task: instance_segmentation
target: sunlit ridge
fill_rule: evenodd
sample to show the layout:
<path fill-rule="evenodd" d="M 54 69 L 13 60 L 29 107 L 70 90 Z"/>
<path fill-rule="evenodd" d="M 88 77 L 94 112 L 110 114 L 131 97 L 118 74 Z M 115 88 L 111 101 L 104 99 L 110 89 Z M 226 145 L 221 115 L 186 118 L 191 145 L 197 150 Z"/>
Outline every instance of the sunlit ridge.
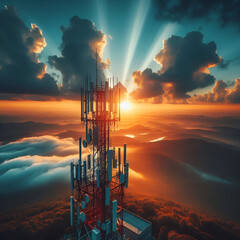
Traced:
<path fill-rule="evenodd" d="M 131 138 L 135 138 L 135 135 L 126 134 L 125 136 Z"/>
<path fill-rule="evenodd" d="M 157 142 L 162 140 L 166 138 L 165 137 L 161 137 L 150 141 L 148 142 L 154 143 L 152 142 Z"/>

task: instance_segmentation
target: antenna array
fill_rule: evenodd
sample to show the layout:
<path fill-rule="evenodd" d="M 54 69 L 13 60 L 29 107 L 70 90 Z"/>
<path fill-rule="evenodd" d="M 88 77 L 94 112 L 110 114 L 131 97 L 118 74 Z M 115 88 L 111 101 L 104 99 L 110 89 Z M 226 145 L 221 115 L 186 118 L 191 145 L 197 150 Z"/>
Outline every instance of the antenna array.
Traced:
<path fill-rule="evenodd" d="M 127 163 L 126 144 L 124 145 L 122 162 L 121 157 L 121 149 L 116 150 L 116 148 L 111 146 L 110 137 L 110 132 L 115 129 L 116 125 L 120 119 L 120 88 L 114 85 L 114 77 L 113 84 L 109 84 L 106 80 L 104 84 L 98 85 L 97 80 L 95 86 L 87 77 L 85 80 L 85 86 L 81 90 L 81 121 L 86 127 L 86 133 L 84 137 L 79 139 L 79 158 L 77 162 L 72 162 L 70 166 L 72 196 L 70 198 L 70 222 L 72 227 L 76 230 L 75 239 L 123 239 L 123 216 L 124 194 L 124 188 L 128 188 L 129 170 L 129 164 Z"/>

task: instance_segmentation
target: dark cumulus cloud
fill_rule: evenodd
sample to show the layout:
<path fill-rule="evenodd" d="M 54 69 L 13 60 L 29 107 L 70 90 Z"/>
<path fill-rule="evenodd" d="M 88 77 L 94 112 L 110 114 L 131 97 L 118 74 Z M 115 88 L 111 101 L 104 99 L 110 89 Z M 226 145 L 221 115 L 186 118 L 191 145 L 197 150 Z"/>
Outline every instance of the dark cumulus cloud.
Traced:
<path fill-rule="evenodd" d="M 26 27 L 23 21 L 19 18 L 15 8 L 11 7 L 6 8 L 0 11 L 0 63 L 0 93 L 5 94 L 32 94 L 54 96 L 58 95 L 59 93 L 58 87 L 55 81 L 50 75 L 46 73 L 46 65 L 38 60 L 38 55 L 46 45 L 45 38 L 43 37 L 41 29 L 34 24 L 31 25 L 31 28 Z"/>
<path fill-rule="evenodd" d="M 203 35 L 199 32 L 190 32 L 184 37 L 174 36 L 174 35 L 164 41 L 163 47 L 155 57 L 155 61 L 161 65 L 161 69 L 157 73 L 153 73 L 151 69 L 147 69 L 141 73 L 140 71 L 134 72 L 133 75 L 134 81 L 138 88 L 132 92 L 131 97 L 138 99 L 142 99 L 148 97 L 152 97 L 154 102 L 159 102 L 170 101 L 173 99 L 189 98 L 190 97 L 188 93 L 196 89 L 202 88 L 214 84 L 215 78 L 209 73 L 209 68 L 216 66 L 221 60 L 216 51 L 217 50 L 215 42 L 205 43 L 203 41 Z"/>
<path fill-rule="evenodd" d="M 137 90 L 132 93 L 132 95 L 134 98 L 138 98 L 142 99 L 154 97 L 159 95 L 163 93 L 164 92 L 160 81 L 160 76 L 156 73 L 153 72 L 152 69 L 148 68 L 143 71 L 144 72 L 138 71 L 134 72 L 133 75 L 135 84 L 137 84 L 138 88 Z"/>
<path fill-rule="evenodd" d="M 230 24 L 235 24 L 240 27 L 240 0 L 200 0 L 202 1 L 196 0 L 180 0 L 182 1 L 174 0 L 153 0 L 157 11 L 156 17 L 160 20 L 168 20 L 176 22 L 188 22 L 194 20 L 200 19 L 211 20 L 215 20 L 219 22 L 223 26 Z"/>
<path fill-rule="evenodd" d="M 62 89 L 63 93 L 74 92 L 79 92 L 81 87 L 84 82 L 84 80 L 88 74 L 96 72 L 96 49 L 98 53 L 98 76 L 99 82 L 105 79 L 104 71 L 109 65 L 108 59 L 106 62 L 103 62 L 102 57 L 103 50 L 107 42 L 107 38 L 102 31 L 98 31 L 94 25 L 94 23 L 86 19 L 81 19 L 77 16 L 75 16 L 70 19 L 70 27 L 61 27 L 62 33 L 62 42 L 60 47 L 62 55 L 61 57 L 56 56 L 50 56 L 49 61 L 50 65 L 54 67 L 62 73 L 63 81 L 62 85 Z M 95 73 L 94 76 L 90 77 L 95 78 Z"/>

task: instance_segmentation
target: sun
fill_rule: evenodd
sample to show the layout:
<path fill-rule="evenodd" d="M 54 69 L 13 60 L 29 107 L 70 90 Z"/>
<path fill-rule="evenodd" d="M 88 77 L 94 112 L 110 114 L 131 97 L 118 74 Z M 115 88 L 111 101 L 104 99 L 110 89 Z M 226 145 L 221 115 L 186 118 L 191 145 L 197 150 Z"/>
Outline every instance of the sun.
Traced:
<path fill-rule="evenodd" d="M 121 109 L 125 110 L 129 110 L 131 108 L 131 104 L 127 101 L 123 102 L 121 102 Z"/>

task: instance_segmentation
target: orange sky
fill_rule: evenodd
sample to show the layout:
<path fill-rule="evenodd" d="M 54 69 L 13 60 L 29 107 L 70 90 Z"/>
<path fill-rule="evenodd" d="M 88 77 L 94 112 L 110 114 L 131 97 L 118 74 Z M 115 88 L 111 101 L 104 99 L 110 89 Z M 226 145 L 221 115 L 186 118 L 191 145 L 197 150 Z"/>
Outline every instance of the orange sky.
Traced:
<path fill-rule="evenodd" d="M 47 122 L 61 122 L 65 120 L 68 121 L 73 121 L 72 123 L 79 120 L 80 116 L 80 102 L 78 101 L 62 100 L 64 101 L 0 101 L 0 111 L 1 115 L 20 116 L 36 120 Z M 129 119 L 135 119 L 140 115 L 151 118 L 151 116 L 160 114 L 163 115 L 188 114 L 199 115 L 203 114 L 213 116 L 236 115 L 240 115 L 240 104 L 230 105 L 219 104 L 205 105 L 177 104 L 159 104 L 137 103 L 130 103 L 130 109 L 126 110 L 121 108 L 122 123 L 125 118 Z"/>

